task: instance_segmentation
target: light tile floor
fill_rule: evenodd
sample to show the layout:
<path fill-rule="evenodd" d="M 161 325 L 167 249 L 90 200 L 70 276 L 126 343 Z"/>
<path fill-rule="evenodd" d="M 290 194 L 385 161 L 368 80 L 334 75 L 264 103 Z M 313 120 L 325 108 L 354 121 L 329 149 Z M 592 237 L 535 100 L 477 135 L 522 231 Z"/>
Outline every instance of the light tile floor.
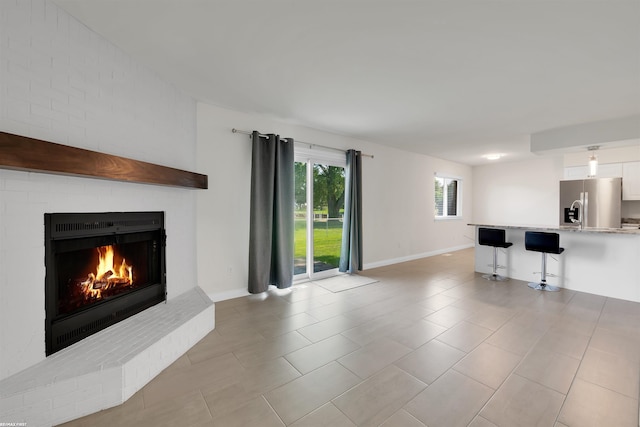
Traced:
<path fill-rule="evenodd" d="M 473 249 L 365 271 L 379 282 L 334 294 L 311 282 L 283 290 L 216 303 L 216 329 L 123 405 L 64 424 L 72 426 L 290 426 L 493 427 L 534 426 L 567 427 L 637 427 L 640 374 L 640 304 L 565 290 L 555 293 L 533 291 L 522 281 L 488 282 L 473 271 Z"/>

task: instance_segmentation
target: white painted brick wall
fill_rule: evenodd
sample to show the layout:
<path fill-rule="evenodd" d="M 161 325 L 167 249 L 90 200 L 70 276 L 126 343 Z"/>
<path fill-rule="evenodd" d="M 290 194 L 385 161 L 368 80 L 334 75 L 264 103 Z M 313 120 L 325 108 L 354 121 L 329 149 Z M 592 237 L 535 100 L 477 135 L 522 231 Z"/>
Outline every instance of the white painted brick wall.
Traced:
<path fill-rule="evenodd" d="M 196 151 L 196 108 L 194 100 L 185 95 L 61 10 L 50 0 L 0 0 L 0 130 L 7 132 L 194 171 Z M 167 237 L 167 286 L 170 300 L 196 286 L 195 243 L 195 191 L 173 188 L 6 170 L 0 170 L 0 380 L 45 360 L 44 327 L 44 212 L 84 212 L 165 210 Z"/>

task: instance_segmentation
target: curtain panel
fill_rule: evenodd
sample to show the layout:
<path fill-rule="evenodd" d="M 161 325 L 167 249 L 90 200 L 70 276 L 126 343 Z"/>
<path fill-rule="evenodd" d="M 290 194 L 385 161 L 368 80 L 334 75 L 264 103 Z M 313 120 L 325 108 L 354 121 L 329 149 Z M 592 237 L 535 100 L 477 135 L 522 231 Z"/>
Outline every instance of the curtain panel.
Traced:
<path fill-rule="evenodd" d="M 252 132 L 252 150 L 250 222 L 249 263 L 248 292 L 256 294 L 266 291 L 271 284 L 281 288 L 287 288 L 292 285 L 293 275 L 294 219 L 294 141 L 290 138 L 281 138 L 275 134 L 263 135 L 256 131 Z"/>
<path fill-rule="evenodd" d="M 343 227 L 339 268 L 339 272 L 346 272 L 353 274 L 362 269 L 362 195 L 361 152 L 352 149 L 347 151 L 346 155 L 345 186 L 345 199 Z"/>

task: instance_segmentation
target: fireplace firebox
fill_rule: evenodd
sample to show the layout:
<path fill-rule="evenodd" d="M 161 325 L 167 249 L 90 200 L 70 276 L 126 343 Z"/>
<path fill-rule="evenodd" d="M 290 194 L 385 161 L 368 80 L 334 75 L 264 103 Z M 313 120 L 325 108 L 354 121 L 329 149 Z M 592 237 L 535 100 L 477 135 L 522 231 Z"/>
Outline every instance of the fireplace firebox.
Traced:
<path fill-rule="evenodd" d="M 45 214 L 45 298 L 46 320 L 45 324 L 46 356 L 50 355 L 101 330 L 161 302 L 166 300 L 166 285 L 164 212 L 107 212 L 103 213 L 57 213 Z"/>

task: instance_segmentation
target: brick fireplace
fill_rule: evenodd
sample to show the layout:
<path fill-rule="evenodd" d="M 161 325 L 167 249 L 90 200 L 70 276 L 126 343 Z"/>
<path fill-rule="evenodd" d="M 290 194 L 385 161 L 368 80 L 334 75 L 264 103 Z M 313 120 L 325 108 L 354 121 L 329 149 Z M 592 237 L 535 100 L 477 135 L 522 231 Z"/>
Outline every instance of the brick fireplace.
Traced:
<path fill-rule="evenodd" d="M 47 427 L 123 403 L 207 334 L 215 327 L 215 306 L 199 287 L 195 287 L 167 301 L 166 256 L 168 247 L 165 226 L 165 211 L 141 212 L 65 213 L 44 213 L 45 275 L 41 292 L 45 295 L 46 359 L 0 381 L 0 421 Z M 113 250 L 107 255 L 106 247 Z"/>
<path fill-rule="evenodd" d="M 33 325 L 30 338 L 43 336 L 45 359 L 27 364 L 17 359 L 8 345 L 2 350 L 27 367 L 0 380 L 0 420 L 45 427 L 71 420 L 124 402 L 215 327 L 214 304 L 195 284 L 192 268 L 186 268 L 184 250 L 193 246 L 193 234 L 185 231 L 190 229 L 189 209 L 183 212 L 180 200 L 194 200 L 185 196 L 185 188 L 206 188 L 206 176 L 123 158 L 0 132 L 0 189 L 11 199 L 12 194 L 5 189 L 19 179 L 32 182 L 14 193 L 24 194 L 24 199 L 47 200 L 33 204 L 5 203 L 5 212 L 22 207 L 21 215 L 6 217 L 20 232 L 11 235 L 14 245 L 0 247 L 1 263 L 10 258 L 35 267 L 44 264 L 43 277 L 29 276 L 30 268 L 16 268 L 0 285 L 0 290 L 14 306 L 23 301 L 22 311 L 3 310 L 0 315 L 15 322 L 16 336 L 26 329 L 18 320 L 23 318 L 27 326 Z M 72 167 L 79 157 L 109 159 L 108 164 L 142 165 L 145 172 L 137 175 L 143 183 L 154 179 L 158 170 L 174 173 L 174 186 L 183 187 L 174 191 L 158 187 L 141 189 L 137 183 L 103 184 L 86 180 L 87 191 L 73 192 L 77 197 L 50 197 L 39 189 L 43 182 L 58 196 L 68 187 L 75 188 L 86 178 L 32 175 L 31 171 L 86 176 Z M 63 206 L 77 209 L 93 193 L 92 206 L 126 206 L 132 198 L 151 206 L 156 199 L 181 221 L 165 224 L 165 210 L 112 212 L 40 213 L 42 208 Z M 44 323 L 38 322 L 39 314 L 32 302 L 40 298 L 43 302 Z M 170 281 L 169 265 L 182 266 L 183 275 L 178 274 Z M 173 226 L 176 238 L 168 246 L 166 236 Z M 113 167 L 92 169 L 104 174 L 113 174 Z M 167 300 L 169 282 L 177 295 Z M 1 171 L 3 167 L 22 169 L 18 171 Z M 41 358 L 37 348 L 29 355 Z M 67 169 L 43 169 L 41 165 Z M 38 147 L 53 154 L 44 156 Z M 117 179 L 121 169 L 117 169 L 112 179 Z M 44 231 L 39 237 L 30 230 Z M 70 150 L 74 156 L 59 155 Z M 115 193 L 114 200 L 108 200 L 109 193 Z M 48 157 L 56 157 L 51 161 L 42 161 Z M 44 248 L 44 258 L 38 255 Z M 131 181 L 131 173 L 124 180 Z M 122 197 L 129 192 L 133 197 Z M 56 181 L 66 185 L 58 187 Z"/>

